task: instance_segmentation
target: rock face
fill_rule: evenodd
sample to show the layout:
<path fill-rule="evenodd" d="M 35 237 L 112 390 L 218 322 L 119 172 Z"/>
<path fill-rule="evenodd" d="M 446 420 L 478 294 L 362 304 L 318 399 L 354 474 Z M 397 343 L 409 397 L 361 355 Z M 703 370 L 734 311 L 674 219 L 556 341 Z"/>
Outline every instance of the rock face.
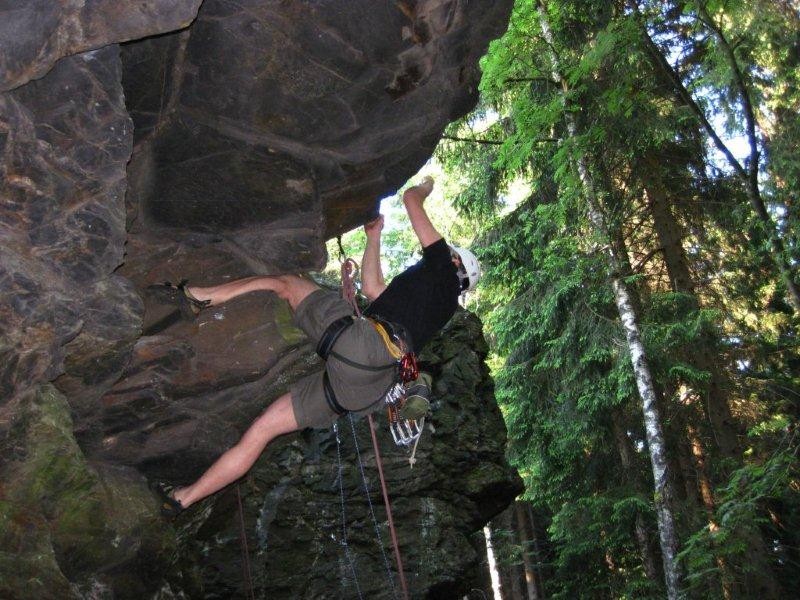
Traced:
<path fill-rule="evenodd" d="M 103 47 L 112 44 L 184 28 L 192 21 L 202 0 L 144 0 L 134 3 L 120 3 L 113 0 L 29 0 L 11 7 L 7 4 L 0 8 L 0 39 L 3 43 L 3 52 L 0 56 L 0 91 L 10 90 L 45 75 L 60 58 Z"/>
<path fill-rule="evenodd" d="M 266 294 L 243 297 L 184 323 L 141 293 L 150 282 L 187 278 L 199 285 L 259 273 L 293 272 L 322 266 L 325 238 L 362 222 L 376 210 L 376 198 L 396 190 L 428 158 L 446 122 L 469 111 L 476 97 L 477 59 L 506 23 L 511 2 L 479 3 L 456 0 L 317 2 L 294 0 L 147 0 L 135 2 L 36 0 L 0 10 L 0 466 L 0 597 L 18 598 L 229 597 L 243 592 L 236 488 L 225 491 L 168 527 L 158 517 L 145 479 L 191 480 L 242 433 L 249 421 L 296 378 L 319 366 L 308 341 L 292 326 L 287 306 Z M 462 312 L 427 352 L 437 376 L 437 410 L 419 452 L 422 461 L 410 472 L 402 453 L 387 444 L 383 449 L 408 576 L 414 597 L 453 597 L 454 590 L 466 590 L 479 559 L 472 533 L 510 501 L 520 484 L 503 457 L 505 430 L 492 398 L 479 322 Z M 253 587 L 258 598 L 392 597 L 354 456 L 354 439 L 358 440 L 374 505 L 380 500 L 365 421 L 357 422 L 355 439 L 344 421 L 341 427 L 342 477 L 338 476 L 333 432 L 303 432 L 279 441 L 239 486 Z M 344 491 L 350 553 L 342 553 L 340 480 Z M 375 506 L 379 530 L 388 553 L 383 509 Z"/>
<path fill-rule="evenodd" d="M 62 60 L 46 77 L 0 96 L 0 147 L 3 159 L 0 168 L 1 223 L 0 270 L 3 318 L 0 351 L 2 402 L 0 413 L 8 419 L 18 400 L 36 383 L 53 379 L 64 370 L 64 358 L 71 348 L 84 347 L 83 357 L 75 361 L 93 361 L 102 354 L 110 378 L 117 376 L 138 333 L 142 314 L 141 301 L 130 282 L 112 273 L 122 261 L 126 233 L 124 203 L 126 180 L 125 165 L 131 153 L 132 125 L 123 103 L 118 47 L 113 46 Z"/>

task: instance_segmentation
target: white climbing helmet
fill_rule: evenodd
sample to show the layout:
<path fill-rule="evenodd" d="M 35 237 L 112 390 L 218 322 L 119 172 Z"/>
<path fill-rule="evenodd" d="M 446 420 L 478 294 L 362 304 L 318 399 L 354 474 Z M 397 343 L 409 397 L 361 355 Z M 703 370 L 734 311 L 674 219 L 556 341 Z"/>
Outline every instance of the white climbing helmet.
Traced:
<path fill-rule="evenodd" d="M 478 283 L 481 277 L 481 272 L 480 265 L 475 255 L 469 250 L 454 246 L 450 246 L 452 252 L 456 254 L 461 261 L 462 266 L 459 270 L 458 274 L 461 281 L 461 291 L 465 292 L 474 290 Z"/>

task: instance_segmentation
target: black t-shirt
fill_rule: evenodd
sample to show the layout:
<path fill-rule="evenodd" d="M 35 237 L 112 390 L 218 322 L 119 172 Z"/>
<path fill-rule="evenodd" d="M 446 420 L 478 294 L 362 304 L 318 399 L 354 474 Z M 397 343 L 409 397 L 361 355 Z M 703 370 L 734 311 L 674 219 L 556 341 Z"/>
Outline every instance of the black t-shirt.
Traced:
<path fill-rule="evenodd" d="M 460 287 L 456 268 L 452 261 L 449 248 L 445 240 L 441 239 L 423 249 L 423 258 L 393 279 L 383 293 L 370 304 L 365 311 L 365 316 L 377 316 L 387 321 L 402 325 L 411 336 L 410 343 L 414 352 L 419 353 L 425 345 L 450 319 L 458 306 Z"/>

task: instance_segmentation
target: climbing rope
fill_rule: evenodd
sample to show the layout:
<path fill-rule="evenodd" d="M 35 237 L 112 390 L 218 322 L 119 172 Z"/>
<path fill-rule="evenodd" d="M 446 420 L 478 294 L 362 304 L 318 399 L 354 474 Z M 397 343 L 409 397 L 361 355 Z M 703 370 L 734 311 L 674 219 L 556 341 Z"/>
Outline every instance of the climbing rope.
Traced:
<path fill-rule="evenodd" d="M 342 244 L 341 234 L 337 239 L 339 251 L 339 258 L 341 266 L 342 296 L 351 306 L 358 317 L 363 316 L 357 302 L 355 280 L 359 267 L 355 260 L 347 257 Z"/>
<path fill-rule="evenodd" d="M 389 528 L 404 600 L 408 600 L 409 596 L 395 529 L 374 424 L 372 416 L 368 414 L 368 421 L 380 479 Z M 359 447 L 352 413 L 348 412 L 355 449 L 364 489 L 377 540 L 392 593 L 392 598 L 397 599 L 397 592 L 388 559 L 385 552 L 380 530 L 371 499 L 370 492 Z M 359 266 L 353 259 L 346 257 L 340 235 L 337 239 L 341 266 L 342 296 L 351 306 L 358 317 L 363 317 L 356 298 L 355 278 Z M 337 424 L 333 424 L 337 445 L 337 459 L 339 466 L 339 478 L 342 518 L 342 542 L 352 572 L 359 598 L 362 597 L 353 560 L 347 543 L 345 505 L 341 466 L 340 441 Z M 416 379 L 418 372 L 415 356 L 397 349 L 397 358 L 400 362 L 400 372 L 403 378 Z M 376 326 L 376 330 L 383 338 L 391 352 L 392 343 L 382 326 Z M 402 393 L 402 383 L 398 387 Z"/>
<path fill-rule="evenodd" d="M 356 298 L 355 276 L 358 271 L 358 264 L 352 259 L 348 258 L 341 264 L 341 274 L 343 285 L 342 293 L 343 297 L 352 307 L 355 313 L 359 318 L 362 314 Z"/>
<path fill-rule="evenodd" d="M 383 471 L 380 452 L 375 431 L 375 425 L 371 415 L 372 414 L 368 414 L 368 421 L 380 479 L 383 497 L 387 514 L 387 518 L 398 570 L 398 574 L 403 594 L 405 600 L 409 598 L 402 560 L 396 535 L 387 488 Z"/>
<path fill-rule="evenodd" d="M 243 508 L 239 484 L 237 481 L 236 486 L 240 531 L 240 538 L 242 553 L 243 576 L 246 584 L 245 592 L 247 600 L 255 600 L 249 555 L 248 545 L 243 513 Z"/>
<path fill-rule="evenodd" d="M 390 584 L 393 598 L 397 598 L 396 588 L 387 556 L 385 552 L 381 535 L 378 523 L 371 500 L 369 487 L 364 469 L 363 462 L 358 442 L 352 413 L 348 413 L 358 463 L 365 493 L 377 540 L 382 556 L 387 575 L 387 578 Z M 404 598 L 408 598 L 402 569 L 399 565 L 399 572 L 401 575 L 401 583 L 404 587 Z M 396 536 L 392 535 L 395 543 L 396 556 L 399 556 L 399 551 L 396 544 Z M 376 454 L 376 461 L 380 466 L 380 458 Z M 387 515 L 390 515 L 390 508 L 387 502 Z M 389 498 L 384 496 L 385 502 Z M 394 528 L 392 524 L 391 529 L 393 533 Z M 381 477 L 382 484 L 384 483 L 382 476 Z M 371 422 L 371 415 L 368 416 Z"/>
<path fill-rule="evenodd" d="M 342 532 L 340 542 L 352 574 L 353 580 L 359 600 L 363 600 L 363 594 L 359 582 L 354 560 L 348 542 L 345 494 L 343 484 L 343 467 L 341 457 L 341 441 L 339 433 L 338 423 L 334 423 L 333 428 L 335 435 L 337 447 L 337 463 L 340 498 Z M 357 439 L 354 422 L 351 414 L 349 414 L 351 428 L 360 472 L 365 493 L 377 540 L 381 553 L 388 580 L 392 591 L 392 597 L 396 600 L 397 596 L 394 580 L 384 548 L 380 530 L 371 500 L 369 488 Z M 404 596 L 406 600 L 408 596 L 404 586 Z M 404 578 L 400 580 L 404 583 Z"/>
<path fill-rule="evenodd" d="M 333 428 L 335 435 L 337 447 L 337 468 L 340 496 L 342 533 L 340 543 L 342 546 L 349 566 L 352 573 L 353 580 L 359 600 L 363 600 L 363 595 L 359 584 L 354 561 L 349 547 L 347 533 L 347 525 L 345 505 L 345 499 L 343 483 L 343 467 L 341 459 L 341 442 L 337 423 L 334 423 Z"/>

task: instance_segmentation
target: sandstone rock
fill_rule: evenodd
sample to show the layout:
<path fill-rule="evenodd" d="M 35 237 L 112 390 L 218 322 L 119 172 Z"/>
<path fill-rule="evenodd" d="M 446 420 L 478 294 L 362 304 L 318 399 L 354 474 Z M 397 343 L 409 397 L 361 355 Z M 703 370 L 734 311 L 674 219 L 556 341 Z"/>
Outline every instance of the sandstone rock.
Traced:
<path fill-rule="evenodd" d="M 80 56 L 62 59 L 47 77 L 0 96 L 0 137 L 3 154 L 0 163 L 0 196 L 4 201 L 0 217 L 0 293 L 3 306 L 0 390 L 0 403 L 13 405 L 28 386 L 57 377 L 62 371 L 66 344 L 81 334 L 115 340 L 114 345 L 131 345 L 137 334 L 140 300 L 127 282 L 109 277 L 122 260 L 125 236 L 124 197 L 126 182 L 125 166 L 131 151 L 132 128 L 123 103 L 118 47 L 113 46 Z M 104 310 L 126 312 L 127 332 L 120 333 L 121 323 L 105 319 Z M 113 291 L 105 303 L 99 291 Z"/>
<path fill-rule="evenodd" d="M 13 9 L 0 8 L 0 105 L 0 477 L 0 596 L 12 598 L 203 598 L 242 595 L 236 487 L 208 500 L 172 527 L 159 520 L 144 478 L 188 482 L 204 470 L 289 383 L 320 366 L 307 340 L 292 326 L 287 306 L 268 294 L 245 296 L 184 323 L 143 294 L 149 283 L 186 278 L 199 285 L 242 276 L 317 269 L 325 262 L 324 238 L 361 223 L 376 209 L 377 198 L 395 190 L 427 160 L 446 123 L 470 110 L 476 97 L 477 59 L 506 23 L 512 2 L 467 2 L 456 0 L 313 2 L 298 0 L 204 0 L 150 1 L 131 3 L 33 0 Z M 408 575 L 415 597 L 444 597 L 469 585 L 481 552 L 473 533 L 519 493 L 519 480 L 504 459 L 505 430 L 492 398 L 479 322 L 462 312 L 425 357 L 435 374 L 435 410 L 413 471 L 383 431 L 382 445 Z M 331 432 L 302 432 L 278 441 L 240 486 L 256 592 L 262 597 L 353 597 L 353 569 L 342 553 L 340 483 L 344 486 L 347 532 L 359 584 L 368 597 L 389 597 L 390 589 L 353 452 L 358 439 L 374 504 L 380 499 L 364 420 L 356 423 L 356 437 L 341 429 L 343 473 L 336 471 L 336 441 Z M 382 508 L 375 506 L 384 547 L 387 543 Z"/>
<path fill-rule="evenodd" d="M 130 469 L 106 466 L 100 471 L 88 464 L 72 434 L 72 423 L 65 398 L 50 385 L 35 391 L 17 416 L 16 427 L 0 446 L 5 458 L 0 473 L 4 482 L 0 515 L 0 594 L 4 598 L 37 598 L 58 600 L 91 597 L 144 597 L 155 592 L 160 582 L 153 578 L 153 559 L 175 547 L 174 533 L 163 528 L 160 518 L 153 513 L 153 500 L 141 475 Z"/>
<path fill-rule="evenodd" d="M 336 435 L 331 431 L 308 431 L 281 439 L 269 448 L 246 479 L 180 519 L 181 527 L 197 532 L 186 541 L 186 554 L 201 557 L 181 574 L 181 579 L 198 580 L 204 596 L 227 597 L 243 594 L 245 584 L 237 558 L 240 548 L 238 496 L 242 499 L 256 597 L 275 598 L 348 598 L 355 597 L 392 598 L 392 584 L 386 572 L 385 552 L 394 583 L 398 586 L 377 471 L 366 419 L 355 419 L 355 437 L 347 417 L 338 422 L 342 473 L 338 474 Z M 375 415 L 382 457 L 407 578 L 413 597 L 457 598 L 467 593 L 479 577 L 474 568 L 484 554 L 482 536 L 472 535 L 522 491 L 520 478 L 504 463 L 505 428 L 494 401 L 478 319 L 461 311 L 434 341 L 423 358 L 435 377 L 433 401 L 434 411 L 417 451 L 418 462 L 410 469 L 407 452 L 394 446 L 381 413 Z M 358 459 L 360 454 L 370 495 L 368 503 Z M 246 395 L 231 389 L 225 398 L 243 401 Z M 347 549 L 343 548 L 342 510 L 347 523 Z M 377 542 L 371 510 L 376 514 L 382 545 Z M 200 463 L 181 475 L 191 480 Z M 344 491 L 344 507 L 339 490 L 339 477 Z M 163 472 L 164 463 L 149 466 Z M 457 388 L 459 393 L 442 393 Z"/>
<path fill-rule="evenodd" d="M 75 0 L 28 0 L 13 7 L 6 5 L 0 8 L 0 40 L 3 50 L 0 54 L 0 92 L 15 88 L 29 81 L 44 76 L 59 58 L 119 42 L 182 28 L 192 21 L 202 0 L 146 0 L 133 3 L 104 0 L 79 1 Z"/>
<path fill-rule="evenodd" d="M 213 204 L 222 213 L 247 215 L 247 223 L 267 225 L 282 217 L 291 205 L 304 205 L 285 192 L 290 180 L 305 182 L 297 162 L 313 167 L 324 207 L 326 237 L 363 223 L 376 207 L 377 199 L 393 192 L 428 159 L 446 123 L 471 108 L 477 99 L 478 61 L 490 38 L 499 34 L 506 23 L 511 3 L 464 2 L 456 0 L 405 0 L 376 6 L 371 0 L 314 3 L 253 0 L 205 0 L 190 30 L 126 45 L 123 53 L 126 95 L 136 127 L 137 152 L 152 153 L 153 172 L 140 196 L 151 224 L 181 225 L 194 230 L 237 228 L 237 224 L 206 208 Z"/>

